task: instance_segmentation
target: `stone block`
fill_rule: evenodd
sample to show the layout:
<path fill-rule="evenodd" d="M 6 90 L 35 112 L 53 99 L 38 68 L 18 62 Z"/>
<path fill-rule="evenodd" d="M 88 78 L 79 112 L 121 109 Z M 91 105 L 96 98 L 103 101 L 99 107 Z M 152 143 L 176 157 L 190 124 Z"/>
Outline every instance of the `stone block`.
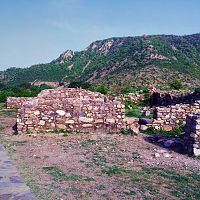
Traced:
<path fill-rule="evenodd" d="M 40 120 L 38 124 L 38 125 L 43 126 L 44 126 L 46 122 L 44 120 Z"/>

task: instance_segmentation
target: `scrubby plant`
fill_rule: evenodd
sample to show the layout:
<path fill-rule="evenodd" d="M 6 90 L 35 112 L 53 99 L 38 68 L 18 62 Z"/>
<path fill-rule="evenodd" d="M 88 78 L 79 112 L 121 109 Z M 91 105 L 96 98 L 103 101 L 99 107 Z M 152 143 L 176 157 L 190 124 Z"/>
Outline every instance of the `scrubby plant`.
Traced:
<path fill-rule="evenodd" d="M 99 85 L 101 86 L 96 86 L 98 87 L 94 88 L 95 91 L 101 93 L 105 95 L 108 93 L 109 88 L 108 87 L 104 85 Z"/>
<path fill-rule="evenodd" d="M 183 136 L 184 131 L 184 127 L 185 126 L 181 125 L 180 126 L 173 130 L 169 131 L 165 131 L 161 129 L 162 130 L 157 130 L 152 127 L 150 127 L 146 130 L 143 132 L 149 135 L 154 135 L 158 134 L 164 136 L 170 137 Z"/>
<path fill-rule="evenodd" d="M 91 87 L 90 83 L 81 81 L 73 81 L 75 82 L 71 82 L 68 86 L 70 88 L 80 88 L 87 89 L 91 88 Z"/>
<path fill-rule="evenodd" d="M 131 93 L 135 92 L 135 90 L 132 86 L 128 85 L 126 85 L 121 88 L 121 93 L 124 94 Z"/>
<path fill-rule="evenodd" d="M 200 87 L 196 87 L 198 88 L 195 88 L 195 93 L 200 93 Z"/>
<path fill-rule="evenodd" d="M 180 81 L 182 80 L 176 79 L 172 80 L 169 84 L 170 88 L 175 90 L 179 90 L 184 89 L 184 86 L 182 82 Z"/>
<path fill-rule="evenodd" d="M 126 128 L 121 130 L 121 134 L 126 135 L 134 135 L 134 131 L 133 130 L 129 128 Z"/>

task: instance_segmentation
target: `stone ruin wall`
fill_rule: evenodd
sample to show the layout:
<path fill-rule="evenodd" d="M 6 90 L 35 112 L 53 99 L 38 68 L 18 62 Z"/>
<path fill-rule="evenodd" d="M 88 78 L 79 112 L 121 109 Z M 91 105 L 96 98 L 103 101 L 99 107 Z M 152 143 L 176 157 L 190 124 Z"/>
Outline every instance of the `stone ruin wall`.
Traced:
<path fill-rule="evenodd" d="M 62 88 L 47 90 L 43 90 L 38 96 L 32 100 L 24 102 L 21 108 L 18 112 L 17 123 L 17 128 L 19 133 L 28 132 L 40 132 L 51 131 L 59 129 L 83 131 L 96 130 L 102 130 L 106 132 L 118 131 L 125 127 L 126 122 L 125 117 L 125 110 L 124 106 L 121 101 L 116 99 L 110 100 L 105 96 L 99 93 L 95 93 L 87 91 L 82 89 L 68 88 Z"/>
<path fill-rule="evenodd" d="M 192 92 L 188 90 L 183 90 L 185 91 L 177 91 L 167 92 L 155 91 L 151 94 L 151 98 L 150 103 L 151 101 L 151 106 L 165 106 L 179 104 L 190 104 L 198 100 L 200 100 L 200 93 L 194 92 Z"/>
<path fill-rule="evenodd" d="M 192 155 L 196 156 L 200 156 L 200 114 L 191 114 L 187 116 L 185 128 L 184 141 L 184 145 L 186 153 L 187 153 L 192 156 Z"/>
<path fill-rule="evenodd" d="M 26 101 L 28 101 L 34 99 L 34 97 L 8 97 L 6 103 L 7 110 L 8 109 L 19 109 L 21 108 L 23 103 Z"/>
<path fill-rule="evenodd" d="M 181 122 L 185 123 L 187 115 L 193 113 L 200 113 L 200 101 L 197 101 L 191 104 L 178 104 L 165 107 L 156 107 L 154 111 L 154 119 L 153 123 L 154 124 L 148 125 L 153 127 L 156 129 L 162 129 L 166 131 L 169 131 L 174 129 L 178 127 Z"/>
<path fill-rule="evenodd" d="M 55 88 L 59 87 L 59 82 L 55 82 L 43 81 L 35 81 L 37 82 L 32 82 L 32 85 L 37 86 L 47 85 L 51 87 L 55 87 Z"/>

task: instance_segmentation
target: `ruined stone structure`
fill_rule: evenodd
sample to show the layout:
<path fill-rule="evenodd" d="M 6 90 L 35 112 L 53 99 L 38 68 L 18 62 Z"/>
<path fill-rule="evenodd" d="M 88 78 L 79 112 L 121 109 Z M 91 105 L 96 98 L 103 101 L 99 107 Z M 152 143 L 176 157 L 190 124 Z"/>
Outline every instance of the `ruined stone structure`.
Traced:
<path fill-rule="evenodd" d="M 166 106 L 178 104 L 190 104 L 198 100 L 200 100 L 200 93 L 196 92 L 190 93 L 192 92 L 188 90 L 185 90 L 181 91 L 174 91 L 168 92 L 154 91 L 151 95 L 151 106 Z"/>
<path fill-rule="evenodd" d="M 195 113 L 200 113 L 200 101 L 197 101 L 191 104 L 178 104 L 165 107 L 156 107 L 154 111 L 154 119 L 153 124 L 152 124 L 148 126 L 152 126 L 156 129 L 162 129 L 166 131 L 169 131 L 174 129 L 178 127 L 181 122 L 185 123 L 186 118 L 188 114 Z"/>
<path fill-rule="evenodd" d="M 200 114 L 191 114 L 187 116 L 185 128 L 184 142 L 184 146 L 187 153 L 190 155 L 200 156 Z"/>
<path fill-rule="evenodd" d="M 54 88 L 59 87 L 59 82 L 55 82 L 43 81 L 35 81 L 37 82 L 33 82 L 32 85 L 37 86 L 47 85 L 51 87 L 56 87 Z"/>
<path fill-rule="evenodd" d="M 18 109 L 22 107 L 22 104 L 26 101 L 34 99 L 33 97 L 8 97 L 7 100 L 6 105 L 7 109 Z"/>
<path fill-rule="evenodd" d="M 125 127 L 125 109 L 123 105 L 120 100 L 116 99 L 111 100 L 107 97 L 99 93 L 95 93 L 81 89 L 59 87 L 56 89 L 44 90 L 35 98 L 24 102 L 21 108 L 18 112 L 17 123 L 17 128 L 19 133 L 28 132 L 35 132 L 52 131 L 58 129 L 62 129 L 75 131 L 75 130 L 79 131 L 102 130 L 105 132 L 118 131 Z"/>

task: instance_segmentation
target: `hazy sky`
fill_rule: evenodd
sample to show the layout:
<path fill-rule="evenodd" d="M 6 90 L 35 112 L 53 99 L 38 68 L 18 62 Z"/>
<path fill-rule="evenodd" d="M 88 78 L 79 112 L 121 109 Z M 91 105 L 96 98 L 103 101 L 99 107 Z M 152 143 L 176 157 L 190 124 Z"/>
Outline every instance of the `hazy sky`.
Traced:
<path fill-rule="evenodd" d="M 196 33 L 200 32 L 200 0 L 0 0 L 0 70 L 10 67 L 26 67 L 33 64 L 49 62 L 57 57 L 64 51 L 68 49 L 77 50 L 81 50 L 88 46 L 93 41 L 115 36 L 133 36 L 147 34 L 176 34 L 180 35 Z"/>

